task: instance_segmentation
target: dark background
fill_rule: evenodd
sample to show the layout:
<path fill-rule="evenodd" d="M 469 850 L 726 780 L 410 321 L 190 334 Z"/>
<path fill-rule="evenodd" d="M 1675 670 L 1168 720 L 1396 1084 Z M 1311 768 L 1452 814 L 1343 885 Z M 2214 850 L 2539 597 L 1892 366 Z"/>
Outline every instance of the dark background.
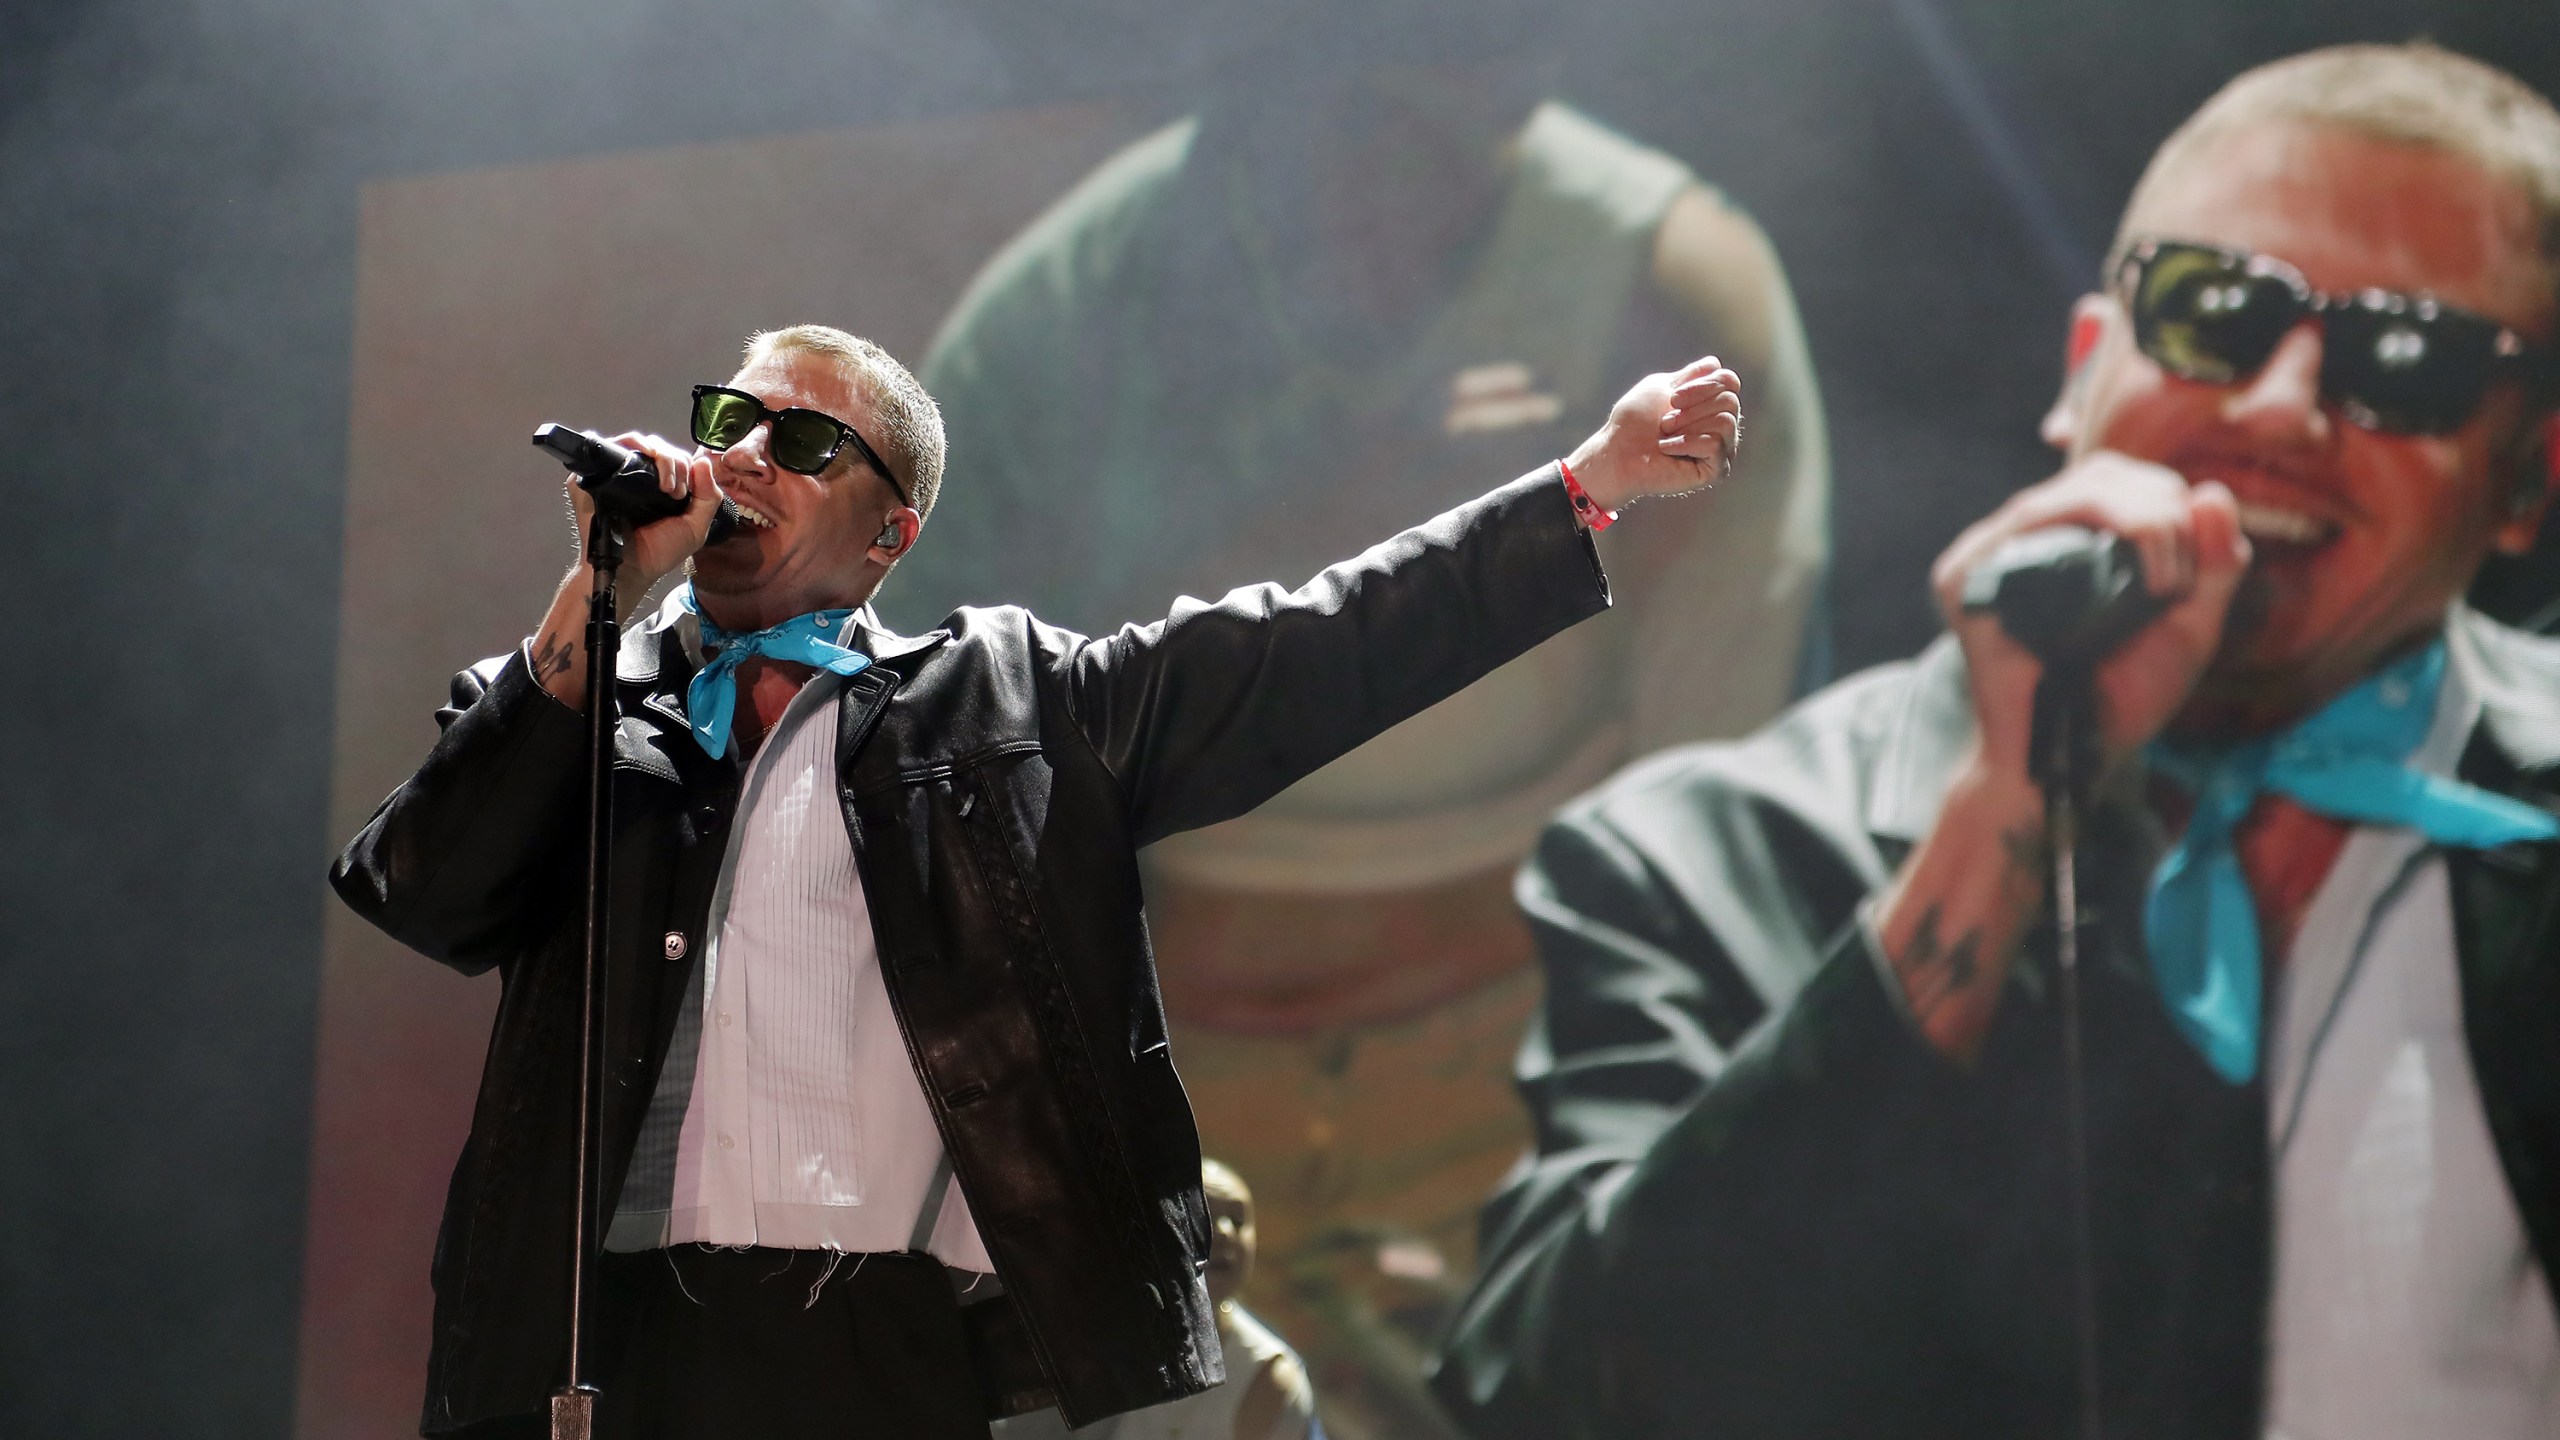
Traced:
<path fill-rule="evenodd" d="M 967 0 L 609 0 L 587 5 L 248 0 L 222 6 L 11 0 L 0 6 L 0 487 L 16 528 L 8 586 L 11 669 L 0 691 L 0 1433 L 270 1437 L 291 1426 L 319 928 L 340 549 L 357 186 L 378 177 L 1100 97 L 1175 110 L 1213 85 L 1282 84 L 1313 67 L 1532 51 L 1552 58 L 1559 93 L 1624 132 L 1681 154 L 1759 216 L 1791 269 L 1830 414 L 1835 476 L 1834 635 L 1843 669 L 1908 651 L 1932 629 L 1921 581 L 1930 555 L 1995 497 L 2046 472 L 2032 428 L 2057 373 L 2065 305 L 2093 273 L 2118 203 L 2159 137 L 2232 72 L 2316 42 L 2430 36 L 2560 90 L 2560 8 L 2544 0 L 2229 4 L 2229 0 L 1585 0 L 1567 20 L 1515 5 Z"/>

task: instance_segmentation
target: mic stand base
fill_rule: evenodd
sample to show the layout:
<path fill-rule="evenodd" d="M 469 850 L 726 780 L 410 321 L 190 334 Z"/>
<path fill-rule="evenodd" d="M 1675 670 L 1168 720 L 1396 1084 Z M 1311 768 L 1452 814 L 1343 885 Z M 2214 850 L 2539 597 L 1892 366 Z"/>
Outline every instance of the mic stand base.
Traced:
<path fill-rule="evenodd" d="M 591 1440 L 593 1425 L 593 1411 L 598 1392 L 592 1386 L 572 1386 L 556 1392 L 551 1396 L 549 1440 Z"/>

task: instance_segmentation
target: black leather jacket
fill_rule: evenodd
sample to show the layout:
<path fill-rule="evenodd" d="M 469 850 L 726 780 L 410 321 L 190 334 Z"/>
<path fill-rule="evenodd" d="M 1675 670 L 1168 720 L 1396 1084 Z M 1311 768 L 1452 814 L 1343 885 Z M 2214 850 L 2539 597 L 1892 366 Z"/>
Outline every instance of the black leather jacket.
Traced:
<path fill-rule="evenodd" d="M 1194 1122 L 1170 1054 L 1144 920 L 1137 846 L 1234 815 L 1608 603 L 1605 579 L 1552 466 L 1326 571 L 1299 591 L 1256 586 L 1096 640 L 1058 630 L 1017 609 L 965 609 L 919 638 L 864 631 L 876 663 L 847 682 L 837 752 L 840 792 L 891 1002 L 978 1227 L 1073 1424 L 1202 1390 L 1222 1375 L 1213 1317 L 1198 1273 L 1209 1243 Z M 424 1432 L 541 1410 L 562 1368 L 580 940 L 582 719 L 535 686 L 518 655 L 458 675 L 435 750 L 354 839 L 332 873 L 346 903 L 406 945 L 469 974 L 498 967 L 504 985 L 469 1138 L 454 1172 L 434 1263 L 436 1302 Z M 691 665 L 665 614 L 627 634 L 619 659 L 603 1153 L 608 1214 L 674 1029 L 692 960 L 670 961 L 671 935 L 699 938 L 740 788 L 740 767 L 704 756 L 682 718 Z"/>
<path fill-rule="evenodd" d="M 1519 885 L 1549 982 L 1518 1067 L 1538 1144 L 1485 1211 L 1478 1280 L 1447 1340 L 1435 1388 L 1470 1432 L 1487 1440 L 1708 1436 L 1793 1440 L 1837 1436 L 2041 1440 L 2077 1432 L 2072 1270 L 2059 1026 L 2049 998 L 2049 926 L 2033 936 L 1976 1065 L 1959 1069 L 1923 1041 L 1854 915 L 1929 828 L 1974 733 L 1961 650 L 1944 639 L 1919 658 L 1841 681 L 1746 741 L 1667 751 L 1573 805 L 1544 836 Z M 2162 837 L 2138 802 L 2095 811 L 2081 858 L 2091 1191 L 2108 1435 L 2258 1440 L 2273 1198 L 2264 1085 L 2223 1084 L 2168 1021 L 2139 945 L 2144 888 Z M 2546 1276 L 2560 1257 L 2560 842 L 2446 852 L 2469 1054 L 2505 1178 Z M 2459 769 L 2468 781 L 2560 812 L 2560 647 L 2457 609 L 2447 630 L 2452 664 L 2483 707 Z"/>

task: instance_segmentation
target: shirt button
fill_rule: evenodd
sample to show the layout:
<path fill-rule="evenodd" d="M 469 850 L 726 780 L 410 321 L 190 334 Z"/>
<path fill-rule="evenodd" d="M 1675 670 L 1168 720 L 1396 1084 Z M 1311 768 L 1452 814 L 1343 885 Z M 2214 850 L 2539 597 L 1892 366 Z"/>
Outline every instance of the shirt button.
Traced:
<path fill-rule="evenodd" d="M 725 1029 L 732 1027 L 732 1016 L 730 1012 L 722 1011 L 717 1014 L 717 1022 L 720 1027 Z"/>
<path fill-rule="evenodd" d="M 723 1150 L 734 1150 L 735 1146 L 733 1138 L 729 1134 L 723 1133 L 718 1136 L 718 1143 Z"/>
<path fill-rule="evenodd" d="M 663 943 L 663 953 L 668 961 L 682 960 L 688 951 L 688 941 L 682 933 L 677 931 L 666 932 Z"/>

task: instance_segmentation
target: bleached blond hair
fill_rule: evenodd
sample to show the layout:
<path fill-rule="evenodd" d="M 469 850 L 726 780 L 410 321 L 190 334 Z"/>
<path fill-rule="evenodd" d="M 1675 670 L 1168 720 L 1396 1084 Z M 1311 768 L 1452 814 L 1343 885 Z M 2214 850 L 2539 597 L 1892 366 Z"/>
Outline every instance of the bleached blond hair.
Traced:
<path fill-rule="evenodd" d="M 2423 41 L 2402 44 L 2354 44 L 2322 48 L 2255 67 L 2226 84 L 2160 146 L 2134 189 L 2119 229 L 2118 247 L 2127 240 L 2126 227 L 2167 174 L 2208 142 L 2238 129 L 2276 121 L 2311 122 L 2394 142 L 2434 147 L 2466 158 L 2522 189 L 2538 217 L 2538 244 L 2547 276 L 2560 286 L 2560 114 L 2546 98 L 2506 71 Z"/>
<path fill-rule="evenodd" d="M 861 433 L 890 469 L 918 513 L 928 517 L 937 499 L 943 475 L 946 441 L 938 405 L 913 374 L 876 343 L 828 325 L 804 324 L 755 333 L 745 343 L 746 364 L 783 352 L 813 353 L 833 360 L 846 380 L 864 400 L 871 414 Z"/>

